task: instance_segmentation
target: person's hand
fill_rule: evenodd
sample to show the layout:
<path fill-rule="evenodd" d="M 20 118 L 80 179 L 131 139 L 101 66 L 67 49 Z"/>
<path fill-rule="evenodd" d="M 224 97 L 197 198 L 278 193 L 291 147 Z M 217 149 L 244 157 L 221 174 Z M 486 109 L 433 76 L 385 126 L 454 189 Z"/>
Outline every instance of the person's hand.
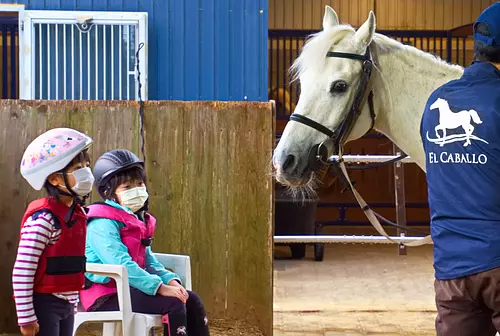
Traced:
<path fill-rule="evenodd" d="M 39 325 L 37 322 L 33 322 L 33 323 L 26 325 L 20 327 L 21 334 L 24 336 L 34 336 L 38 333 L 39 329 Z"/>
<path fill-rule="evenodd" d="M 186 303 L 187 299 L 187 297 L 180 288 L 176 286 L 166 285 L 162 284 L 159 289 L 158 292 L 159 295 L 171 297 L 175 297 L 182 301 L 184 303 Z"/>
<path fill-rule="evenodd" d="M 184 295 L 186 295 L 186 301 L 188 297 L 189 299 L 189 295 L 185 288 L 176 280 L 174 279 L 169 282 L 168 285 L 173 286 L 180 288 Z"/>

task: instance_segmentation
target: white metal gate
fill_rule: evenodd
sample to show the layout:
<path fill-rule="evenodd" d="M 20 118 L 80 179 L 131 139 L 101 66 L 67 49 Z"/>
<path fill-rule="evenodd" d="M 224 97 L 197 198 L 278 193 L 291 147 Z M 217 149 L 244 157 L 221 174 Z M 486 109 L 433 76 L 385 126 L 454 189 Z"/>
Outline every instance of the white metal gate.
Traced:
<path fill-rule="evenodd" d="M 21 75 L 20 93 L 22 99 L 65 100 L 123 100 L 138 99 L 136 61 L 136 52 L 141 42 L 145 45 L 139 52 L 140 79 L 142 84 L 141 95 L 143 100 L 147 100 L 147 13 L 127 12 L 91 12 L 69 11 L 25 11 L 24 20 L 22 29 L 24 50 L 20 50 L 20 55 L 25 58 Z"/>

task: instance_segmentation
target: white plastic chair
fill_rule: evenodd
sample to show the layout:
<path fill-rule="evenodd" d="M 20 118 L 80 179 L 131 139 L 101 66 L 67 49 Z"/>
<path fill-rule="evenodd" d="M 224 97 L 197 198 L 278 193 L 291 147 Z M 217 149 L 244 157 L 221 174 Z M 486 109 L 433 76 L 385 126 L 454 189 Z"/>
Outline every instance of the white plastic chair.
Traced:
<path fill-rule="evenodd" d="M 161 315 L 155 315 L 136 313 L 132 312 L 128 277 L 128 273 L 125 267 L 121 265 L 109 265 L 87 263 L 86 268 L 87 272 L 109 277 L 115 280 L 117 287 L 119 307 L 119 311 L 101 312 L 78 312 L 75 316 L 73 336 L 76 335 L 77 330 L 84 322 L 99 322 L 103 323 L 103 336 L 148 336 L 152 328 L 162 326 Z M 190 257 L 185 255 L 179 255 L 155 253 L 155 256 L 162 265 L 178 274 L 184 286 L 188 290 L 192 290 Z"/>

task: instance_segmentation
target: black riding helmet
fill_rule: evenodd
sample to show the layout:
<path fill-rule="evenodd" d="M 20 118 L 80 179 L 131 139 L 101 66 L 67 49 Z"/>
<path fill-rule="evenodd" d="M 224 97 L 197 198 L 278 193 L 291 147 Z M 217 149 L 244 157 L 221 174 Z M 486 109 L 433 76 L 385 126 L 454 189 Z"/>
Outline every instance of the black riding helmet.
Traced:
<path fill-rule="evenodd" d="M 134 153 L 124 149 L 115 149 L 117 150 L 112 150 L 105 153 L 96 161 L 93 171 L 95 181 L 95 185 L 101 197 L 105 198 L 105 187 L 108 181 L 117 173 L 133 167 L 139 167 L 140 169 L 144 169 L 144 162 L 137 157 Z"/>

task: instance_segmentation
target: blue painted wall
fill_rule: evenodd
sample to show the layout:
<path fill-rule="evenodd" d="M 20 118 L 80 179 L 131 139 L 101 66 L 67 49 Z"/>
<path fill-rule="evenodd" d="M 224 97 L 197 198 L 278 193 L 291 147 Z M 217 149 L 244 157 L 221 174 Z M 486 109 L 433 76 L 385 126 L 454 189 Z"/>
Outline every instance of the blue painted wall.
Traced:
<path fill-rule="evenodd" d="M 0 0 L 0 3 L 12 3 L 25 4 L 27 10 L 74 10 L 97 11 L 131 11 L 148 12 L 148 30 L 149 53 L 148 58 L 149 100 L 228 100 L 237 101 L 246 99 L 252 101 L 267 101 L 268 75 L 268 0 Z"/>

